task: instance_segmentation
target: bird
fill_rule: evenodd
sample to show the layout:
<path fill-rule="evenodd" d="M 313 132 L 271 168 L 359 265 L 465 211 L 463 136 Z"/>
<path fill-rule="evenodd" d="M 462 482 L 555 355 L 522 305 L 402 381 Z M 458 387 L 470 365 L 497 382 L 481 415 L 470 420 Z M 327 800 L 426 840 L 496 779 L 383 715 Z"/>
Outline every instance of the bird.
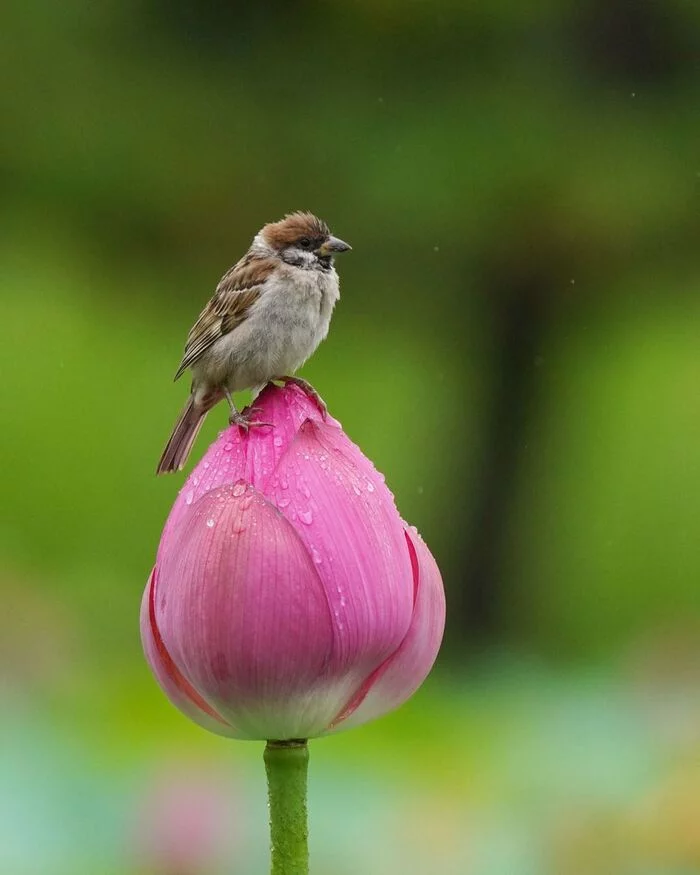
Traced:
<path fill-rule="evenodd" d="M 206 414 L 220 401 L 226 399 L 230 411 L 229 422 L 247 431 L 250 427 L 270 425 L 250 418 L 255 408 L 246 415 L 236 409 L 231 395 L 238 390 L 252 389 L 255 393 L 274 379 L 296 383 L 322 404 L 310 384 L 292 374 L 313 354 L 328 332 L 332 313 L 339 296 L 339 279 L 334 264 L 334 255 L 352 249 L 349 244 L 332 235 L 328 225 L 310 212 L 296 211 L 262 227 L 241 259 L 223 275 L 214 292 L 187 336 L 184 354 L 174 379 L 178 380 L 187 369 L 191 370 L 192 382 L 189 398 L 175 424 L 157 467 L 157 475 L 183 469 Z"/>

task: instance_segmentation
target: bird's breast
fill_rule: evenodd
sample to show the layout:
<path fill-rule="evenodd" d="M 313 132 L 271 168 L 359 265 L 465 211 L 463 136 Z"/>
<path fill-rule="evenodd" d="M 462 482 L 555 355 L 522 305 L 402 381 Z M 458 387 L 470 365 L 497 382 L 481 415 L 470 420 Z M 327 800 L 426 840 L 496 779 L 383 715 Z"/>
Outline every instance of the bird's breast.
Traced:
<path fill-rule="evenodd" d="M 337 273 L 333 271 L 326 272 L 292 269 L 289 276 L 282 274 L 267 281 L 258 300 L 252 307 L 245 321 L 219 340 L 212 351 L 209 367 L 221 374 L 221 378 L 232 391 L 264 383 L 274 377 L 293 373 L 309 358 L 327 334 L 334 305 L 339 296 Z"/>

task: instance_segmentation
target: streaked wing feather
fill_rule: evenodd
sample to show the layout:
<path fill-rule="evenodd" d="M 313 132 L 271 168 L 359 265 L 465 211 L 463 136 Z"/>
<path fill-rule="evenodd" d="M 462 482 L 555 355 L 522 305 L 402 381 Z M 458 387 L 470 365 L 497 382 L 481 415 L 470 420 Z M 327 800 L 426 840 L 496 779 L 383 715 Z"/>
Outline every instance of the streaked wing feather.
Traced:
<path fill-rule="evenodd" d="M 176 380 L 204 354 L 216 340 L 230 332 L 245 319 L 251 306 L 259 297 L 262 285 L 276 265 L 272 259 L 253 259 L 246 257 L 225 274 L 219 283 L 213 296 L 204 309 L 188 334 L 184 355 L 174 379 Z"/>

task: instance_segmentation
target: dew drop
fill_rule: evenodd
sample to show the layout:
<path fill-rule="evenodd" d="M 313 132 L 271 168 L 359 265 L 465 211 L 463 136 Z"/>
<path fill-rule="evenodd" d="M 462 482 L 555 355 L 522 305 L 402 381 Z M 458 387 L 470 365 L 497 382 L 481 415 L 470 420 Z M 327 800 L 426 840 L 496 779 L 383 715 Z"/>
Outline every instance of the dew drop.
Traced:
<path fill-rule="evenodd" d="M 311 547 L 311 551 L 312 557 L 313 562 L 318 565 L 322 564 L 323 559 L 319 552 L 313 547 Z"/>
<path fill-rule="evenodd" d="M 185 498 L 185 502 L 187 505 L 191 505 L 194 497 L 194 490 L 189 490 L 186 495 Z"/>
<path fill-rule="evenodd" d="M 361 491 L 357 484 L 353 484 L 353 490 L 356 495 L 361 495 Z"/>
<path fill-rule="evenodd" d="M 207 527 L 212 528 L 214 527 L 215 523 L 214 519 L 209 517 L 206 521 L 206 523 Z"/>
<path fill-rule="evenodd" d="M 367 483 L 367 491 L 371 493 L 375 491 L 375 489 L 374 484 L 369 481 Z"/>
<path fill-rule="evenodd" d="M 281 436 L 278 435 L 274 437 L 273 442 L 274 446 L 278 447 L 282 446 L 283 442 L 283 440 Z"/>
<path fill-rule="evenodd" d="M 233 448 L 233 443 L 229 442 L 226 442 L 223 447 L 224 452 L 230 452 Z"/>
<path fill-rule="evenodd" d="M 313 515 L 311 510 L 307 510 L 305 511 L 299 511 L 299 517 L 300 521 L 306 525 L 311 525 L 313 521 Z"/>
<path fill-rule="evenodd" d="M 192 480 L 193 484 L 195 487 L 198 486 L 200 481 L 199 477 L 194 476 Z"/>
<path fill-rule="evenodd" d="M 210 467 L 210 463 L 208 461 L 204 461 L 203 463 L 203 467 L 204 469 L 208 469 Z"/>
<path fill-rule="evenodd" d="M 287 507 L 290 503 L 290 499 L 288 498 L 282 498 L 277 501 L 277 507 L 279 508 L 283 508 Z"/>
<path fill-rule="evenodd" d="M 285 477 L 281 477 L 280 480 L 280 484 L 281 488 L 286 490 L 287 489 L 289 484 L 288 483 L 287 479 Z"/>
<path fill-rule="evenodd" d="M 312 496 L 311 495 L 309 488 L 305 484 L 301 484 L 300 486 L 300 490 L 304 496 L 304 497 L 308 499 Z"/>
<path fill-rule="evenodd" d="M 240 496 L 245 492 L 246 488 L 245 484 L 241 482 L 237 482 L 234 486 L 232 490 L 232 495 L 236 496 L 236 497 Z"/>

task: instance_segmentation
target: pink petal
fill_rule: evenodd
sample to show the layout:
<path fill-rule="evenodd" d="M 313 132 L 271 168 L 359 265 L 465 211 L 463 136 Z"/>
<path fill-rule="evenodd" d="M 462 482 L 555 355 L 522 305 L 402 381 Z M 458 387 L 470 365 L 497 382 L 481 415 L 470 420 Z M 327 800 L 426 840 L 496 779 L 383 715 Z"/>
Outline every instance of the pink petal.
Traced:
<path fill-rule="evenodd" d="M 140 623 L 142 643 L 147 660 L 157 680 L 172 703 L 188 717 L 203 727 L 217 734 L 228 736 L 236 735 L 230 726 L 199 694 L 181 673 L 172 660 L 163 642 L 155 620 L 155 585 L 156 569 L 153 569 L 142 599 Z"/>
<path fill-rule="evenodd" d="M 256 409 L 255 418 L 262 422 L 274 423 L 274 427 L 252 427 L 247 435 L 237 426 L 230 426 L 222 431 L 189 476 L 177 497 L 163 531 L 158 554 L 158 560 L 167 548 L 170 534 L 198 499 L 212 489 L 241 480 L 251 484 L 263 493 L 270 476 L 293 440 L 302 423 L 309 419 L 321 422 L 322 415 L 314 401 L 300 388 L 292 383 L 282 388 L 270 383 L 253 402 Z M 340 429 L 339 424 L 329 415 L 326 420 L 328 426 Z M 209 415 L 217 416 L 218 408 Z"/>
<path fill-rule="evenodd" d="M 402 524 L 391 494 L 378 474 L 341 430 L 322 422 L 309 420 L 303 424 L 294 442 L 281 460 L 267 487 L 269 497 L 293 525 L 306 546 L 324 586 L 335 624 L 335 642 L 331 672 L 343 680 L 344 705 L 362 681 L 399 647 L 409 629 L 413 607 L 413 577 Z"/>
<path fill-rule="evenodd" d="M 234 727 L 235 737 L 265 739 L 307 737 L 319 734 L 341 706 L 347 691 L 337 687 L 331 670 L 334 645 L 334 629 L 326 593 L 305 546 L 291 525 L 256 489 L 239 484 L 213 490 L 196 502 L 173 534 L 178 548 L 165 552 L 159 571 L 156 623 L 171 658 L 185 678 L 211 707 Z"/>
<path fill-rule="evenodd" d="M 427 676 L 437 656 L 444 630 L 446 607 L 444 590 L 440 573 L 434 558 L 421 538 L 414 530 L 406 529 L 405 535 L 416 587 L 416 600 L 409 631 L 400 647 L 359 689 L 344 711 L 333 722 L 329 731 L 335 731 L 359 725 L 389 712 L 405 702 L 418 688 Z"/>

